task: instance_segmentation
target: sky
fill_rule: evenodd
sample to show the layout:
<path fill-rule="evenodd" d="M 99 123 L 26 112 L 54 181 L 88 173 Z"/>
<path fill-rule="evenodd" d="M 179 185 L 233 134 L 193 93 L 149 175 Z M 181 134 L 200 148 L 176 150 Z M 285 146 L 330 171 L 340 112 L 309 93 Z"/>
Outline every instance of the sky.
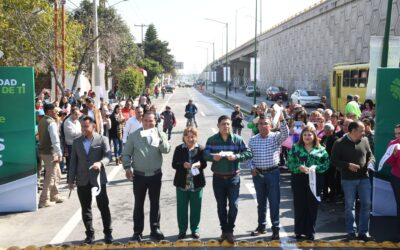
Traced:
<path fill-rule="evenodd" d="M 212 44 L 197 42 L 199 41 L 214 42 L 216 60 L 226 52 L 226 29 L 224 24 L 206 20 L 206 18 L 217 20 L 224 23 L 228 22 L 228 50 L 230 51 L 244 43 L 255 37 L 255 6 L 256 0 L 128 0 L 124 1 L 118 0 L 108 0 L 108 5 L 114 5 L 118 12 L 127 23 L 136 41 L 141 42 L 142 37 L 140 28 L 134 25 L 149 24 L 154 24 L 160 40 L 169 42 L 169 47 L 176 62 L 184 62 L 184 69 L 177 72 L 181 74 L 193 74 L 200 73 L 213 58 Z M 291 16 L 322 0 L 258 0 L 258 33 L 261 27 L 263 32 Z M 79 5 L 80 0 L 67 0 L 67 9 L 74 9 L 75 5 Z M 143 29 L 144 36 L 146 29 Z"/>

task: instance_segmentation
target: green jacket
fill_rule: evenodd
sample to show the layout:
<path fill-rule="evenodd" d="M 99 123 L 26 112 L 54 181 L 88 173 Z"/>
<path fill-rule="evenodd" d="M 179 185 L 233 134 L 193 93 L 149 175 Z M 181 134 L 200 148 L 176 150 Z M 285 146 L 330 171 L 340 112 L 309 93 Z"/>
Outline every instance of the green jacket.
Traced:
<path fill-rule="evenodd" d="M 292 148 L 288 154 L 288 160 L 287 167 L 291 170 L 293 174 L 297 174 L 301 173 L 298 166 L 304 165 L 310 168 L 312 165 L 316 165 L 316 173 L 323 173 L 328 170 L 329 166 L 329 156 L 324 147 L 320 146 L 319 148 L 315 147 L 309 152 L 303 146 L 297 145 L 299 144 L 294 144 Z"/>
<path fill-rule="evenodd" d="M 127 141 L 123 149 L 122 154 L 123 167 L 126 169 L 132 167 L 134 171 L 141 174 L 145 176 L 151 176 L 161 171 L 161 168 L 163 160 L 162 154 L 169 153 L 171 147 L 168 141 L 165 133 L 156 128 L 160 139 L 160 143 L 158 147 L 151 146 L 148 142 L 146 137 L 142 137 L 140 133 L 143 129 L 143 128 L 137 130 L 133 133 L 128 136 Z"/>

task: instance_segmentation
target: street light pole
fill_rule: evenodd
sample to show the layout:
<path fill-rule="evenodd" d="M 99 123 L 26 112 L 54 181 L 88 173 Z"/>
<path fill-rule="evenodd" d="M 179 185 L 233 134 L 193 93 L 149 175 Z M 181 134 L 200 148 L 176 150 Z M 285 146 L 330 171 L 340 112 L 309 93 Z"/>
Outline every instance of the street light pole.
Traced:
<path fill-rule="evenodd" d="M 238 11 L 244 8 L 246 8 L 244 5 L 243 7 L 236 9 L 235 10 L 235 48 L 237 48 L 237 19 Z"/>
<path fill-rule="evenodd" d="M 226 92 L 225 99 L 229 98 L 228 97 L 228 83 L 229 85 L 228 80 L 228 22 L 226 22 Z"/>
<path fill-rule="evenodd" d="M 206 57 L 206 63 L 207 67 L 206 67 L 208 70 L 209 72 L 209 68 L 208 64 L 209 66 L 208 57 L 208 47 L 199 46 L 195 46 L 201 48 L 206 49 L 206 54 L 207 52 Z M 206 92 L 207 90 L 207 86 L 208 74 L 206 77 Z"/>
<path fill-rule="evenodd" d="M 215 49 L 214 42 L 200 41 L 196 41 L 198 42 L 210 44 L 212 44 L 213 50 L 213 59 L 212 64 L 213 66 L 215 59 Z M 213 94 L 215 94 L 215 83 L 213 83 Z M 211 75 L 212 77 L 210 78 L 213 78 L 213 75 L 212 71 L 211 71 Z M 210 68 L 211 68 L 211 70 L 214 70 L 213 69 L 212 65 Z"/>
<path fill-rule="evenodd" d="M 216 20 L 208 18 L 205 19 L 211 21 L 216 22 L 222 24 L 224 24 L 226 28 L 226 90 L 225 99 L 229 98 L 228 97 L 228 22 L 223 22 Z"/>
<path fill-rule="evenodd" d="M 255 29 L 254 50 L 254 74 L 253 99 L 253 103 L 255 106 L 256 102 L 256 91 L 257 73 L 257 6 L 258 2 L 259 1 L 255 0 L 256 4 L 255 9 Z"/>

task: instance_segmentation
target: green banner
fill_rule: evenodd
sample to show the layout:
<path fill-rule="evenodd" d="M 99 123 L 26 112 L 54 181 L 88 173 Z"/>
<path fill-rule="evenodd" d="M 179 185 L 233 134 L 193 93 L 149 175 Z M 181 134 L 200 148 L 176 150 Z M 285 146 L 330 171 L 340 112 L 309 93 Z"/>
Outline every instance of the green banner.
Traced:
<path fill-rule="evenodd" d="M 400 68 L 378 68 L 377 73 L 376 96 L 376 121 L 374 141 L 375 143 L 375 150 L 374 154 L 376 159 L 376 169 L 379 163 L 379 162 L 386 151 L 388 144 L 394 137 L 394 129 L 395 125 L 400 123 Z M 382 170 L 376 173 L 375 176 L 373 186 L 373 199 L 372 212 L 374 216 L 396 216 L 396 207 L 394 195 L 389 181 L 390 175 L 391 167 L 385 164 Z"/>
<path fill-rule="evenodd" d="M 34 70 L 30 67 L 0 67 L 0 185 L 12 182 L 25 177 L 36 174 L 36 146 L 35 137 L 34 76 Z"/>

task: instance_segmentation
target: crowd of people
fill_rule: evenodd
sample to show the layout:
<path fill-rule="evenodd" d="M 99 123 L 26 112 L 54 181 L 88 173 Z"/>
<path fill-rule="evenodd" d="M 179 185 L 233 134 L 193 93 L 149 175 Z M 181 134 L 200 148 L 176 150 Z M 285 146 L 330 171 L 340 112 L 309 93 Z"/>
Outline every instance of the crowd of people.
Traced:
<path fill-rule="evenodd" d="M 190 99 L 184 110 L 187 123 L 182 136 L 183 143 L 175 148 L 171 165 L 175 171 L 174 184 L 176 188 L 178 239 L 184 239 L 190 224 L 191 238 L 200 239 L 199 227 L 203 189 L 206 184 L 204 170 L 210 161 L 213 175 L 212 183 L 221 230 L 221 239 L 233 243 L 235 223 L 238 210 L 240 183 L 240 163 L 245 162 L 250 170 L 256 191 L 258 219 L 256 229 L 250 233 L 254 236 L 267 233 L 266 208 L 270 208 L 272 240 L 280 240 L 280 171 L 284 165 L 291 173 L 291 184 L 293 196 L 295 239 L 314 240 L 319 202 L 344 199 L 345 228 L 348 239 L 370 240 L 369 221 L 371 206 L 371 179 L 374 169 L 374 103 L 368 99 L 362 104 L 358 103 L 356 96 L 349 96 L 345 113 L 337 113 L 325 106 L 309 113 L 299 104 L 284 107 L 281 100 L 269 109 L 266 102 L 254 107 L 247 121 L 247 125 L 253 135 L 247 144 L 241 136 L 245 118 L 237 104 L 231 115 L 223 115 L 218 118 L 218 132 L 208 138 L 204 146 L 198 144 L 198 133 L 195 115 L 199 109 Z M 38 124 L 38 174 L 43 161 L 45 173 L 39 208 L 47 207 L 64 201 L 57 191 L 61 173 L 67 171 L 67 180 L 70 190 L 77 188 L 86 234 L 85 243 L 93 243 L 94 231 L 92 224 L 91 199 L 95 196 L 103 222 L 104 239 L 107 244 L 113 241 L 105 167 L 112 159 L 111 143 L 114 149 L 115 164 L 122 164 L 127 179 L 134 182 L 133 240 L 142 241 L 144 225 L 144 202 L 148 191 L 150 203 L 150 236 L 157 240 L 164 240 L 164 235 L 160 229 L 160 196 L 162 181 L 163 154 L 171 152 L 171 130 L 176 124 L 175 115 L 169 106 L 161 113 L 157 112 L 147 92 L 139 97 L 137 106 L 130 100 L 115 106 L 102 102 L 97 109 L 94 98 L 66 92 L 58 106 L 50 102 L 45 93 L 37 99 L 36 111 Z M 388 162 L 393 168 L 392 186 L 396 197 L 400 232 L 399 206 L 400 152 L 396 149 Z M 360 202 L 360 213 L 358 227 L 355 222 L 355 205 L 357 196 Z M 400 126 L 395 127 L 396 138 L 391 144 L 400 143 Z M 65 167 L 60 167 L 65 158 Z"/>

